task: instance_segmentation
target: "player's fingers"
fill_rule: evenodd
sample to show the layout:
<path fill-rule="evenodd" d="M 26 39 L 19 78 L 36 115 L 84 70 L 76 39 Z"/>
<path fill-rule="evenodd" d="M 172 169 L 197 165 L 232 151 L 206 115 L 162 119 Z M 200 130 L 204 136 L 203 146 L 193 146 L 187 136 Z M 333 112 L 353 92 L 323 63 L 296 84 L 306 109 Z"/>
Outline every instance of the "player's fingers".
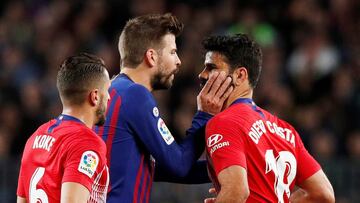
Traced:
<path fill-rule="evenodd" d="M 210 194 L 215 194 L 216 192 L 215 188 L 210 188 L 209 191 Z"/>
<path fill-rule="evenodd" d="M 230 95 L 234 89 L 235 88 L 231 85 L 226 91 L 220 98 L 220 103 L 224 102 Z"/>
<path fill-rule="evenodd" d="M 223 96 L 226 91 L 229 87 L 230 83 L 231 85 L 232 79 L 232 78 L 228 76 L 229 77 L 226 77 L 225 81 L 222 83 L 220 87 L 216 93 L 215 97 L 219 98 Z"/>
<path fill-rule="evenodd" d="M 208 198 L 204 200 L 204 203 L 215 203 L 216 198 Z"/>
<path fill-rule="evenodd" d="M 214 97 L 216 93 L 219 89 L 221 85 L 224 81 L 226 78 L 226 73 L 223 71 L 221 71 L 216 79 L 213 83 L 210 90 L 209 91 L 209 95 L 210 97 Z"/>
<path fill-rule="evenodd" d="M 218 71 L 214 71 L 213 73 L 209 75 L 209 79 L 208 80 L 205 84 L 203 88 L 200 93 L 200 94 L 204 93 L 207 94 L 211 88 L 216 78 L 218 77 L 219 73 Z"/>

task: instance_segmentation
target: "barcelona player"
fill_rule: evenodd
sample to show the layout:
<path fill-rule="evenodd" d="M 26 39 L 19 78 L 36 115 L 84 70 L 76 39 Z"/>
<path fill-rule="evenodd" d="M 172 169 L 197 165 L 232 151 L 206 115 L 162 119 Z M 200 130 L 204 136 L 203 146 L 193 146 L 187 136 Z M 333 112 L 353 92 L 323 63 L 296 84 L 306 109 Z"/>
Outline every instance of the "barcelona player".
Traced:
<path fill-rule="evenodd" d="M 137 202 L 142 203 L 149 202 L 152 184 L 154 180 L 163 181 L 194 183 L 210 182 L 207 175 L 206 162 L 195 163 L 205 148 L 203 143 L 205 124 L 212 116 L 220 111 L 223 103 L 232 90 L 230 86 L 231 79 L 226 77 L 225 73 L 215 74 L 211 77 L 198 96 L 198 111 L 193 119 L 192 126 L 186 133 L 186 138 L 175 140 L 162 117 L 152 93 L 157 90 L 170 88 L 181 64 L 177 54 L 177 47 L 174 39 L 181 33 L 183 26 L 176 17 L 170 14 L 155 14 L 136 17 L 127 22 L 120 36 L 119 45 L 121 60 L 121 73 L 113 80 L 109 91 L 111 98 L 106 116 L 107 120 L 104 126 L 96 129 L 106 142 L 108 151 L 107 157 L 109 161 L 110 175 L 110 187 L 108 197 L 108 202 Z"/>

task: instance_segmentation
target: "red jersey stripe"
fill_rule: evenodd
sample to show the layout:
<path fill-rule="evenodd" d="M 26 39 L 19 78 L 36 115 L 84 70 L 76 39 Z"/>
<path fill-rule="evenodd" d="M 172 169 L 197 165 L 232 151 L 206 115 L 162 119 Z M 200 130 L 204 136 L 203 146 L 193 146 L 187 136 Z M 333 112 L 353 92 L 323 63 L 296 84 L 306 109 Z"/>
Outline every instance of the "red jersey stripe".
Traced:
<path fill-rule="evenodd" d="M 143 165 L 145 164 L 143 164 L 144 158 L 144 154 L 141 155 L 140 165 L 137 175 L 135 184 L 134 189 L 133 199 L 133 203 L 137 203 L 138 197 L 139 187 L 140 181 L 142 174 Z"/>

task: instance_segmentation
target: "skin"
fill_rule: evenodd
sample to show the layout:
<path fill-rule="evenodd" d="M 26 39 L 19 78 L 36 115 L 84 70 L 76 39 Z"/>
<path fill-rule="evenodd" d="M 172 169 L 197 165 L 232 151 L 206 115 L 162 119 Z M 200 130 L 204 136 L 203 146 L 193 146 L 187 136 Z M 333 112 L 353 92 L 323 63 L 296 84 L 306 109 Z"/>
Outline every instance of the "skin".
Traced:
<path fill-rule="evenodd" d="M 219 53 L 210 51 L 205 54 L 204 70 L 198 76 L 200 80 L 204 83 L 209 81 L 213 74 L 216 74 L 216 72 L 223 72 L 229 78 L 231 78 L 231 84 L 234 89 L 226 100 L 222 109 L 226 108 L 233 102 L 238 98 L 252 98 L 253 92 L 248 80 L 248 75 L 247 70 L 243 67 L 239 67 L 235 69 L 235 70 L 231 72 L 231 67 L 226 61 L 225 57 Z"/>
<path fill-rule="evenodd" d="M 206 53 L 204 65 L 204 70 L 199 74 L 199 78 L 203 83 L 210 79 L 212 74 L 215 72 L 222 71 L 229 75 L 232 79 L 232 84 L 235 88 L 224 103 L 223 109 L 225 109 L 238 98 L 252 98 L 253 93 L 253 89 L 250 85 L 248 78 L 248 71 L 243 67 L 237 67 L 232 72 L 230 66 L 224 56 L 217 52 L 210 51 Z M 245 202 L 249 195 L 250 194 L 248 185 L 246 168 L 234 165 L 224 169 L 219 173 L 218 178 L 221 187 L 220 191 L 215 198 L 208 198 L 203 201 L 206 203 L 240 203 Z M 332 186 L 322 170 L 321 170 L 316 173 L 304 181 L 298 186 L 300 189 L 292 193 L 290 197 L 290 202 L 295 203 L 299 202 L 304 203 L 316 202 L 329 203 L 335 202 L 334 193 Z M 214 193 L 215 189 L 211 189 L 209 193 Z"/>
<path fill-rule="evenodd" d="M 105 69 L 104 74 L 104 80 L 100 88 L 95 88 L 89 91 L 86 102 L 81 105 L 72 105 L 68 102 L 66 100 L 62 100 L 63 105 L 63 109 L 62 114 L 69 115 L 79 119 L 84 122 L 87 127 L 92 128 L 93 125 L 100 123 L 105 119 L 105 114 L 107 106 L 107 102 L 110 98 L 108 91 L 110 85 L 110 81 L 108 72 Z M 78 183 L 72 182 L 63 182 L 61 188 L 61 203 L 86 203 L 90 195 L 90 191 L 84 186 Z M 17 195 L 17 203 L 26 203 L 26 199 Z"/>
<path fill-rule="evenodd" d="M 136 67 L 122 67 L 121 72 L 125 74 L 133 80 L 134 82 L 142 85 L 152 92 L 159 89 L 166 89 L 171 87 L 176 74 L 179 70 L 181 62 L 176 53 L 177 49 L 175 41 L 175 36 L 172 34 L 167 34 L 163 37 L 162 42 L 163 48 L 161 49 L 161 53 L 151 48 L 146 51 L 143 61 Z M 210 74 L 209 79 L 204 87 L 197 97 L 198 110 L 214 115 L 220 112 L 226 99 L 229 96 L 233 89 L 230 85 L 231 83 L 231 79 L 226 77 L 226 73 L 219 73 Z M 154 85 L 154 78 L 158 78 L 159 84 Z"/>
<path fill-rule="evenodd" d="M 330 182 L 323 171 L 321 170 L 316 173 L 304 181 L 298 186 L 301 187 L 290 195 L 290 202 L 293 203 L 299 203 L 306 202 L 304 203 L 317 202 L 327 202 L 331 203 L 335 202 L 334 192 Z"/>

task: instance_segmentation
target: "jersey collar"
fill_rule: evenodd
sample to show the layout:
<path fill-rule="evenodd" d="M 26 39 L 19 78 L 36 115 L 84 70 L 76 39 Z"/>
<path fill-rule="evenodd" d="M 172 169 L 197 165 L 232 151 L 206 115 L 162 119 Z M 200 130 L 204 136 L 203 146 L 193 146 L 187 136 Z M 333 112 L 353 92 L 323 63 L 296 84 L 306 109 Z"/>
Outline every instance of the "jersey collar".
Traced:
<path fill-rule="evenodd" d="M 250 104 L 255 105 L 255 104 L 251 98 L 239 98 L 235 100 L 230 106 L 240 103 Z"/>
<path fill-rule="evenodd" d="M 75 117 L 69 115 L 61 114 L 58 116 L 58 120 L 63 121 L 72 121 L 77 122 L 83 124 L 84 124 L 81 120 Z"/>

